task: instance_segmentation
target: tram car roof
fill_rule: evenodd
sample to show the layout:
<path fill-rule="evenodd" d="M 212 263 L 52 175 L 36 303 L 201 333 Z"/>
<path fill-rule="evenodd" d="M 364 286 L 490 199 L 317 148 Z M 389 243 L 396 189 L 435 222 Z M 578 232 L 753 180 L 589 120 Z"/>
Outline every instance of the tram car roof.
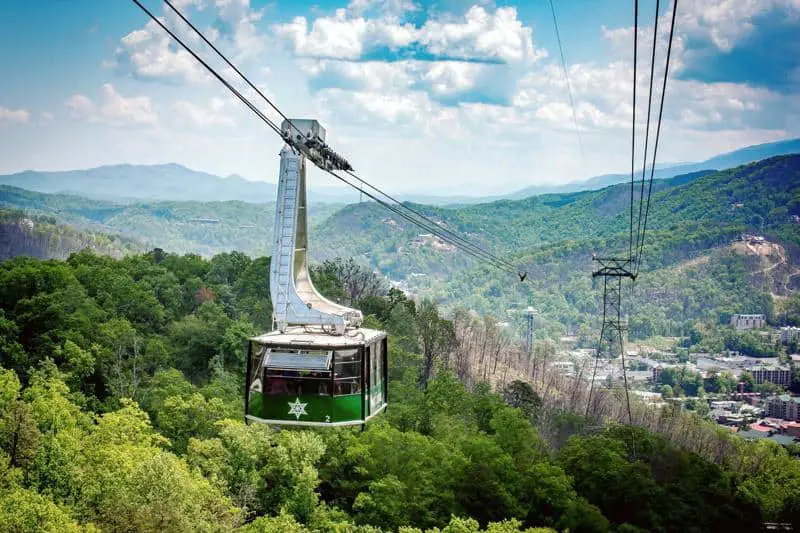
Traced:
<path fill-rule="evenodd" d="M 275 330 L 249 339 L 254 342 L 265 345 L 295 346 L 314 346 L 335 348 L 340 347 L 366 345 L 386 336 L 384 331 L 365 328 L 355 328 L 349 329 L 342 335 L 334 335 L 324 332 L 320 327 L 300 326 L 288 327 L 284 332 Z"/>

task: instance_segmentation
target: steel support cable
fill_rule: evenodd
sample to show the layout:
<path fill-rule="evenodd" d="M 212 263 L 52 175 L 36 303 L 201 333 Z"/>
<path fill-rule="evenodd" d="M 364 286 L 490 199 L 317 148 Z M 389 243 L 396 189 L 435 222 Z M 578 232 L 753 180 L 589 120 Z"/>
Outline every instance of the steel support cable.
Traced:
<path fill-rule="evenodd" d="M 385 201 L 366 191 L 360 190 L 363 194 L 372 199 L 391 212 L 396 214 L 411 223 L 439 237 L 444 241 L 449 243 L 463 252 L 477 259 L 488 263 L 492 266 L 501 270 L 519 275 L 518 271 L 514 268 L 500 262 L 500 260 L 490 255 L 481 255 L 478 251 L 468 248 L 463 247 L 458 243 L 454 242 L 447 236 L 440 233 L 438 225 L 426 225 L 414 219 L 396 205 Z M 330 171 L 324 170 L 332 175 L 344 183 L 360 191 L 359 187 L 341 176 Z"/>
<path fill-rule="evenodd" d="M 211 42 L 204 35 L 189 19 L 168 0 L 162 0 L 166 5 L 186 24 L 240 77 L 252 89 L 286 121 L 293 128 L 300 134 L 300 131 L 292 122 L 264 93 L 253 84 L 245 74 L 240 70 Z M 351 171 L 346 172 L 359 181 L 400 206 L 402 209 L 406 209 L 418 217 L 432 224 L 436 223 L 420 213 L 410 208 L 388 194 L 366 182 Z M 473 248 L 479 253 L 492 255 L 487 251 L 483 250 L 475 244 L 444 228 L 441 229 L 466 246 Z M 510 263 L 500 260 L 504 264 L 511 268 L 517 268 Z"/>
<path fill-rule="evenodd" d="M 385 208 L 417 226 L 427 230 L 459 249 L 463 252 L 475 258 L 489 263 L 493 266 L 509 273 L 520 274 L 513 266 L 509 267 L 494 256 L 484 256 L 473 250 L 462 246 L 440 232 L 438 225 L 432 224 L 437 227 L 424 225 L 394 205 L 379 198 L 370 192 L 362 190 L 363 194 L 380 204 Z M 325 172 L 357 190 L 360 190 L 358 186 L 332 170 L 322 169 Z"/>
<path fill-rule="evenodd" d="M 636 103 L 637 75 L 638 47 L 638 0 L 634 0 L 634 37 L 633 60 L 633 94 L 632 117 L 631 154 L 630 213 L 629 257 L 629 259 L 633 259 L 633 224 L 634 202 L 634 186 L 635 164 L 635 153 Z M 637 232 L 637 246 L 638 244 L 638 230 Z"/>
<path fill-rule="evenodd" d="M 641 257 L 643 252 L 644 242 L 650 205 L 653 179 L 662 122 L 664 103 L 666 91 L 673 38 L 675 25 L 678 0 L 673 0 L 673 9 L 666 58 L 659 113 L 652 160 L 644 219 L 635 268 L 635 274 L 638 275 L 641 262 Z"/>
<path fill-rule="evenodd" d="M 344 171 L 349 175 L 363 184 L 385 197 L 394 202 L 403 209 L 422 219 L 427 221 L 432 224 L 437 228 L 448 235 L 453 239 L 457 240 L 465 245 L 475 249 L 479 252 L 494 257 L 492 253 L 467 240 L 456 233 L 446 228 L 439 226 L 437 223 L 416 210 L 411 208 L 392 196 L 365 181 L 352 171 Z M 495 258 L 510 268 L 517 268 L 513 264 L 500 258 Z"/>
<path fill-rule="evenodd" d="M 647 163 L 648 147 L 650 123 L 653 85 L 655 66 L 655 60 L 657 39 L 659 11 L 660 0 L 656 0 L 656 6 L 654 26 L 649 85 L 649 89 L 647 114 L 644 149 L 639 204 L 639 210 L 637 222 L 636 247 L 637 253 L 639 248 L 640 233 L 642 224 L 642 213 L 644 201 L 644 189 Z"/>
<path fill-rule="evenodd" d="M 239 76 L 252 89 L 275 111 L 293 128 L 300 134 L 300 131 L 292 122 L 256 85 L 251 82 L 249 78 L 236 67 L 214 44 L 207 39 L 203 33 L 168 0 L 162 0 L 166 5 L 186 24 Z"/>
<path fill-rule="evenodd" d="M 562 66 L 563 70 L 573 117 L 577 136 L 581 153 L 583 164 L 585 168 L 586 162 L 585 155 L 581 136 L 575 107 L 573 99 L 569 77 L 559 30 L 553 0 L 549 0 L 556 35 L 559 49 Z"/>
<path fill-rule="evenodd" d="M 211 74 L 221 83 L 233 93 L 238 99 L 255 113 L 272 129 L 281 136 L 281 130 L 272 120 L 267 117 L 234 87 L 228 82 L 207 63 L 201 58 L 173 32 L 138 0 L 131 0 L 170 36 L 174 40 L 203 66 Z"/>
<path fill-rule="evenodd" d="M 417 215 L 428 221 L 428 224 L 422 223 L 386 202 L 368 193 L 364 193 L 384 207 L 404 218 L 413 224 L 435 234 L 442 239 L 475 258 L 489 263 L 499 269 L 523 277 L 516 267 L 469 242 L 461 238 L 468 246 L 455 241 L 442 234 L 442 228 L 432 221 L 421 215 Z M 131 0 L 141 9 L 203 66 L 264 122 L 280 136 L 284 137 L 279 127 L 219 74 L 206 62 L 202 59 L 138 0 Z M 232 65 L 218 49 L 209 43 L 195 27 L 172 6 L 167 4 L 202 37 L 204 41 L 208 44 L 263 98 L 283 117 L 285 116 L 263 93 L 253 86 L 241 72 Z M 361 190 L 358 186 L 327 169 L 321 169 L 357 190 Z M 356 178 L 363 183 L 371 187 L 373 187 L 361 178 Z M 409 209 L 399 203 L 401 208 Z"/>

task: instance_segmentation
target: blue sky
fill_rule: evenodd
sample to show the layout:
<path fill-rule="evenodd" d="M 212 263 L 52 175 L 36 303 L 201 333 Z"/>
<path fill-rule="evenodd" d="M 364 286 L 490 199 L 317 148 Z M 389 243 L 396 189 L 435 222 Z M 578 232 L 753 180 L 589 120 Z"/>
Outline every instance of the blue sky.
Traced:
<path fill-rule="evenodd" d="M 478 0 L 325 0 L 320 2 L 244 0 L 176 0 L 176 4 L 291 117 L 318 119 L 327 127 L 330 145 L 347 156 L 366 179 L 393 192 L 486 194 L 546 183 L 560 183 L 629 168 L 633 21 L 633 3 L 616 0 L 555 0 L 583 147 L 582 156 L 569 103 L 548 1 L 511 2 Z M 276 181 L 280 141 L 165 36 L 132 2 L 96 0 L 0 2 L 0 67 L 5 76 L 0 87 L 0 173 L 32 169 L 75 169 L 105 164 L 174 162 L 221 175 L 238 174 L 250 179 Z M 800 0 L 681 0 L 658 161 L 696 161 L 742 146 L 800 136 Z M 655 2 L 643 1 L 640 14 L 639 95 L 646 95 Z M 672 4 L 663 1 L 656 38 L 660 78 Z M 142 0 L 182 36 L 191 35 L 158 0 Z M 214 56 L 193 39 L 192 44 L 206 59 Z M 321 176 L 313 175 L 311 184 L 334 185 Z M 646 97 L 636 104 L 640 118 L 646 113 Z"/>

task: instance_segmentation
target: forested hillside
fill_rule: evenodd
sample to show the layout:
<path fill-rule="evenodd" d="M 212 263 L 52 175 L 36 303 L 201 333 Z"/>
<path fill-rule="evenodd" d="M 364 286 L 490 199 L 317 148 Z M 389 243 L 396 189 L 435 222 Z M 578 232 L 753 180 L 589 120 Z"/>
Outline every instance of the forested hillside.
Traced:
<path fill-rule="evenodd" d="M 53 217 L 31 215 L 21 211 L 0 208 L 0 261 L 22 255 L 41 259 L 56 258 L 65 259 L 71 254 L 87 248 L 102 254 L 118 257 L 131 252 L 145 250 L 139 242 L 103 233 L 77 230 L 73 227 L 57 224 Z"/>
<path fill-rule="evenodd" d="M 800 225 L 791 222 L 790 215 L 800 215 L 800 155 L 778 157 L 720 172 L 700 172 L 654 182 L 648 228 L 654 235 L 659 232 L 668 240 L 654 238 L 657 247 L 646 254 L 654 267 L 676 260 L 662 254 L 679 246 L 712 244 L 747 229 L 767 232 L 798 244 L 800 240 Z M 449 209 L 418 205 L 413 207 L 460 234 L 465 234 L 494 252 L 524 260 L 525 256 L 546 245 L 561 244 L 566 249 L 583 244 L 600 251 L 628 244 L 630 185 L 620 184 L 596 191 L 536 196 L 517 201 L 504 201 Z M 409 245 L 418 230 L 407 222 L 395 218 L 371 204 L 356 204 L 341 210 L 320 227 L 317 239 L 321 243 L 336 242 L 338 253 L 355 256 L 372 250 L 373 262 L 382 265 L 391 275 L 401 277 L 408 273 L 409 261 L 416 261 L 417 268 L 423 268 L 427 250 L 421 251 Z M 445 262 L 455 253 L 435 252 Z M 348 228 L 354 228 L 353 234 L 345 234 Z"/>
<path fill-rule="evenodd" d="M 186 202 L 172 201 L 117 203 L 105 200 L 94 200 L 72 195 L 44 194 L 8 186 L 0 186 L 0 207 L 5 206 L 34 215 L 47 216 L 59 223 L 98 233 L 118 235 L 147 244 L 180 253 L 193 253 L 208 256 L 221 252 L 241 251 L 254 256 L 268 253 L 271 246 L 274 217 L 274 201 L 262 204 L 239 201 L 209 202 Z M 332 204 L 316 204 L 309 209 L 311 223 L 322 220 L 340 207 Z"/>
<path fill-rule="evenodd" d="M 507 309 L 534 304 L 541 312 L 542 334 L 559 335 L 565 325 L 593 327 L 598 315 L 597 292 L 591 287 L 591 254 L 616 254 L 628 247 L 629 186 L 617 185 L 598 191 L 538 196 L 522 200 L 449 208 L 414 205 L 415 209 L 520 265 L 529 274 L 525 283 L 481 265 L 432 236 L 420 237 L 418 229 L 370 201 L 339 208 L 322 204 L 312 207 L 311 255 L 318 260 L 351 257 L 393 279 L 403 281 L 417 294 L 434 298 L 447 307 L 462 306 L 501 318 Z M 632 333 L 637 338 L 683 332 L 696 320 L 716 322 L 722 313 L 759 312 L 774 318 L 786 314 L 799 285 L 800 225 L 792 218 L 800 214 L 800 155 L 777 157 L 722 172 L 701 172 L 654 182 L 642 273 L 630 302 Z M 117 204 L 61 195 L 45 195 L 7 187 L 0 189 L 0 202 L 34 213 L 46 213 L 67 224 L 141 238 L 146 243 L 169 251 L 203 253 L 238 250 L 251 255 L 266 254 L 271 243 L 273 204 L 168 202 Z M 760 234 L 776 244 L 775 252 L 763 257 L 733 245 L 745 231 Z"/>
<path fill-rule="evenodd" d="M 646 430 L 617 426 L 597 427 L 596 421 L 546 407 L 553 403 L 523 382 L 504 380 L 495 391 L 479 375 L 461 376 L 460 355 L 477 323 L 466 328 L 443 318 L 431 302 L 414 302 L 359 273 L 369 291 L 356 291 L 338 276 L 348 270 L 330 262 L 313 271 L 315 282 L 327 295 L 364 310 L 368 325 L 390 331 L 389 410 L 364 430 L 275 430 L 242 423 L 243 339 L 267 328 L 270 318 L 267 257 L 253 260 L 240 253 L 220 254 L 210 260 L 155 251 L 118 260 L 81 251 L 65 261 L 18 258 L 0 264 L 0 524 L 12 531 L 233 531 L 261 532 L 314 531 L 425 531 L 511 533 L 526 528 L 550 528 L 563 531 L 756 531 L 764 520 L 796 523 L 800 514 L 800 464 L 782 448 L 766 441 L 752 445 L 726 435 L 726 454 L 695 455 Z M 698 427 L 693 442 L 715 431 Z M 497 368 L 490 355 L 482 368 Z"/>

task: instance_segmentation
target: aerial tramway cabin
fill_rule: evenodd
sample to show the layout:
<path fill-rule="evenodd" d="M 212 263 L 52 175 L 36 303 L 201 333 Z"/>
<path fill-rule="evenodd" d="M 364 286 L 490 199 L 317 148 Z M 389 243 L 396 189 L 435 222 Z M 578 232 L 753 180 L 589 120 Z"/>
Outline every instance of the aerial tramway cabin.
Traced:
<path fill-rule="evenodd" d="M 245 421 L 277 425 L 318 426 L 362 425 L 387 407 L 387 337 L 385 332 L 360 327 L 363 319 L 361 312 L 328 300 L 318 293 L 309 276 L 307 260 L 308 238 L 306 208 L 306 163 L 308 159 L 321 168 L 329 170 L 351 170 L 350 165 L 326 146 L 324 128 L 315 120 L 284 120 L 281 131 L 287 142 L 282 149 L 269 280 L 275 330 L 247 340 L 247 377 L 245 395 Z"/>
<path fill-rule="evenodd" d="M 288 328 L 285 332 L 275 331 L 249 339 L 248 351 L 246 417 L 249 421 L 280 425 L 324 426 L 362 425 L 387 407 L 387 338 L 385 332 L 359 327 L 354 334 L 333 335 L 296 328 Z"/>

